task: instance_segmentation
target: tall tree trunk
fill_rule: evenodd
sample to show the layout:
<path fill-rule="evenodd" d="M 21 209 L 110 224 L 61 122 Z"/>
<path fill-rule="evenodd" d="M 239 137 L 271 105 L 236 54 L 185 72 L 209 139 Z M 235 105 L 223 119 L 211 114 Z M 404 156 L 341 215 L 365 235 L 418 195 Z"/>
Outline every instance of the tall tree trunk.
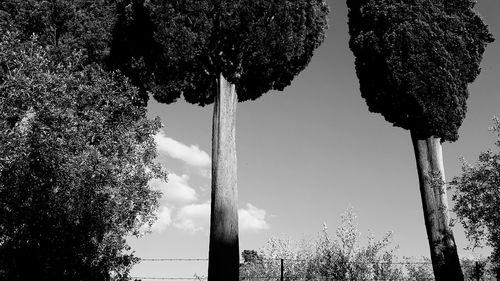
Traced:
<path fill-rule="evenodd" d="M 210 238 L 209 252 L 208 281 L 239 281 L 239 256 L 237 186 L 237 169 L 235 135 L 235 119 L 237 100 L 237 95 L 234 85 L 229 82 L 220 74 L 217 93 L 214 104 L 212 147 L 212 181 Z"/>
<path fill-rule="evenodd" d="M 463 281 L 464 279 L 460 264 L 455 242 L 450 223 L 447 200 L 445 178 L 441 143 L 439 138 L 431 137 L 424 139 L 418 138 L 413 131 L 411 134 L 416 159 L 419 182 L 425 222 L 430 249 L 434 274 L 436 281 L 452 280 L 457 281 Z"/>

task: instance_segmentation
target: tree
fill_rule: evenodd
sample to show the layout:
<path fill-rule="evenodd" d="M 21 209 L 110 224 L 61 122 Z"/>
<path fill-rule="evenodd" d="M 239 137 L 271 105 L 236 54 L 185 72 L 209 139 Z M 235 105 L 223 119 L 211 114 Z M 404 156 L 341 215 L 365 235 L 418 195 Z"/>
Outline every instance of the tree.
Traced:
<path fill-rule="evenodd" d="M 2 0 L 0 4 L 0 27 L 11 30 L 15 29 L 19 31 L 21 41 L 29 40 L 33 34 L 37 34 L 39 43 L 51 47 L 49 53 L 57 59 L 62 59 L 77 51 L 82 51 L 82 63 L 102 63 L 107 56 L 111 40 L 111 32 L 114 24 L 116 12 L 116 1 L 108 0 L 75 0 L 71 1 L 59 0 L 46 1 L 42 0 Z"/>
<path fill-rule="evenodd" d="M 182 95 L 186 101 L 203 106 L 214 102 L 212 146 L 212 187 L 209 265 L 208 280 L 237 280 L 239 263 L 236 168 L 235 125 L 236 105 L 238 101 L 254 100 L 270 90 L 282 90 L 289 85 L 294 77 L 308 65 L 314 51 L 323 41 L 327 24 L 328 8 L 323 0 L 303 0 L 299 1 L 283 0 L 272 1 L 258 0 L 223 1 L 218 0 L 156 1 L 129 0 L 123 2 L 118 10 L 121 14 L 117 23 L 110 58 L 110 65 L 128 73 L 139 86 L 151 92 L 158 102 L 171 103 Z"/>
<path fill-rule="evenodd" d="M 494 268 L 496 278 L 500 279 L 500 212 L 498 207 L 500 200 L 500 190 L 499 186 L 500 178 L 500 152 L 488 150 L 480 153 L 478 162 L 474 166 L 464 162 L 462 168 L 462 174 L 454 178 L 451 183 L 455 191 L 453 198 L 455 202 L 454 210 L 465 229 L 467 236 L 475 247 L 481 246 L 485 243 L 493 248 L 491 258 Z M 492 130 L 500 137 L 500 120 L 495 118 Z M 500 139 L 495 144 L 500 148 Z"/>
<path fill-rule="evenodd" d="M 255 262 L 260 260 L 261 258 L 257 252 L 258 251 L 252 250 L 245 250 L 242 252 L 242 256 L 244 263 L 250 263 Z"/>
<path fill-rule="evenodd" d="M 355 56 L 356 72 L 360 82 L 360 89 L 362 96 L 366 101 L 370 111 L 380 113 L 395 126 L 410 130 L 416 158 L 425 221 L 435 276 L 437 280 L 463 280 L 453 235 L 449 222 L 441 143 L 445 141 L 455 141 L 458 137 L 458 130 L 465 116 L 468 93 L 467 84 L 473 82 L 479 72 L 479 66 L 486 44 L 493 41 L 492 35 L 488 32 L 487 27 L 473 9 L 475 2 L 471 0 L 407 0 L 403 1 L 347 0 L 349 11 L 350 48 Z"/>
<path fill-rule="evenodd" d="M 84 66 L 84 57 L 77 52 L 61 61 L 52 61 L 49 48 L 40 43 L 36 37 L 27 40 L 17 33 L 0 30 L 0 112 L 0 280 L 74 280 L 83 281 L 128 280 L 129 269 L 137 261 L 124 239 L 126 235 L 137 235 L 140 226 L 152 223 L 158 203 L 159 194 L 147 185 L 152 177 L 164 177 L 161 167 L 153 162 L 156 152 L 153 136 L 159 129 L 159 121 L 147 120 L 145 108 L 133 104 L 138 92 L 123 75 L 116 73 L 108 73 L 95 65 Z"/>

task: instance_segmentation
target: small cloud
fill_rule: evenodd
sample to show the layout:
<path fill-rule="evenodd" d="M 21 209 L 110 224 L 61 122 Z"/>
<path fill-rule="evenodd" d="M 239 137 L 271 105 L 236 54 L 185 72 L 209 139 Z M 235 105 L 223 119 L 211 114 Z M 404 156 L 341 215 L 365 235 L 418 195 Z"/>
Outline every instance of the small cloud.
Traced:
<path fill-rule="evenodd" d="M 200 149 L 198 145 L 192 145 L 188 146 L 184 144 L 166 136 L 163 131 L 161 131 L 153 137 L 157 144 L 159 152 L 165 153 L 174 159 L 178 159 L 184 162 L 189 165 L 199 167 L 209 167 L 211 163 L 211 159 L 207 152 Z"/>
<path fill-rule="evenodd" d="M 178 212 L 173 225 L 179 229 L 193 233 L 207 231 L 209 230 L 210 222 L 210 201 L 199 204 L 191 204 L 184 207 Z M 238 213 L 239 219 L 239 226 L 240 230 L 245 231 L 259 232 L 270 228 L 269 224 L 266 221 L 267 215 L 265 210 L 256 207 L 248 203 L 245 208 L 239 209 Z"/>
<path fill-rule="evenodd" d="M 182 175 L 180 176 L 174 173 L 168 173 L 168 183 L 160 179 L 154 179 L 149 182 L 152 188 L 161 191 L 163 194 L 163 199 L 169 202 L 178 203 L 190 203 L 196 201 L 198 196 L 196 191 L 188 185 L 189 175 Z"/>
<path fill-rule="evenodd" d="M 167 227 L 171 224 L 172 220 L 171 215 L 171 209 L 166 206 L 161 206 L 158 211 L 157 215 L 157 219 L 154 224 L 150 227 L 152 231 L 161 232 Z"/>
<path fill-rule="evenodd" d="M 270 227 L 266 220 L 267 215 L 265 210 L 256 207 L 249 203 L 247 203 L 246 208 L 239 210 L 239 224 L 240 230 L 244 230 L 256 232 L 269 229 Z"/>
<path fill-rule="evenodd" d="M 210 201 L 199 204 L 192 204 L 185 206 L 179 210 L 177 214 L 175 219 L 174 226 L 180 229 L 193 233 L 204 231 L 209 229 L 210 217 Z"/>

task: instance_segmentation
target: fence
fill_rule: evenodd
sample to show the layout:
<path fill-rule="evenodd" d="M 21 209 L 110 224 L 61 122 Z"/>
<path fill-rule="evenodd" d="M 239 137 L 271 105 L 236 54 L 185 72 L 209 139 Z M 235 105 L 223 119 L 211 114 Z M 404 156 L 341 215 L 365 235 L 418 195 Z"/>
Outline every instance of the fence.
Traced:
<path fill-rule="evenodd" d="M 327 263 L 323 260 L 272 259 L 257 258 L 253 260 L 242 262 L 240 265 L 240 281 L 359 281 L 364 280 L 405 281 L 421 281 L 434 280 L 432 270 L 432 266 L 430 262 L 413 261 L 409 260 L 403 261 L 376 262 L 378 263 L 367 262 L 338 261 Z M 488 271 L 489 264 L 484 261 L 475 261 L 467 260 L 462 262 L 462 266 L 466 281 L 492 281 L 496 280 Z M 131 277 L 135 281 L 162 280 L 189 280 L 198 281 L 207 280 L 206 276 L 194 274 L 191 278 L 186 276 L 180 277 L 143 276 Z M 140 262 L 190 262 L 199 261 L 207 262 L 209 259 L 201 258 L 167 258 L 159 259 L 150 258 L 146 259 L 141 259 Z"/>

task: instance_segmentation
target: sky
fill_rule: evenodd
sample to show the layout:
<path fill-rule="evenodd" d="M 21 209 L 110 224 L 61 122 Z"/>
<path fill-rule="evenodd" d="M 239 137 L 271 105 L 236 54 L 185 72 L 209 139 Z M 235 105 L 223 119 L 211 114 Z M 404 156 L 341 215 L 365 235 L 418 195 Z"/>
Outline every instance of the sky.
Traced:
<path fill-rule="evenodd" d="M 398 245 L 397 256 L 430 257 L 424 222 L 414 155 L 409 132 L 386 122 L 381 115 L 369 112 L 365 102 L 361 97 L 354 67 L 354 58 L 348 47 L 347 7 L 345 1 L 327 0 L 331 10 L 327 39 L 316 52 L 309 66 L 282 92 L 271 91 L 257 100 L 238 103 L 236 136 L 238 171 L 240 250 L 249 249 L 259 250 L 271 237 L 299 240 L 305 238 L 314 239 L 325 222 L 333 235 L 342 215 L 350 206 L 358 216 L 359 228 L 365 238 L 370 232 L 380 239 L 388 231 L 393 231 L 394 245 Z M 150 232 L 139 238 L 129 237 L 128 241 L 136 256 L 143 258 L 208 258 L 210 202 L 210 170 L 212 106 L 201 107 L 189 104 L 182 100 L 168 105 L 156 103 L 152 98 L 148 105 L 148 117 L 160 117 L 164 126 L 155 139 L 158 145 L 158 159 L 170 172 L 168 183 L 155 181 L 150 184 L 163 192 L 157 221 Z M 500 116 L 500 33 L 500 0 L 479 0 L 476 9 L 483 17 L 497 41 L 487 47 L 481 66 L 483 71 L 469 88 L 468 113 L 459 132 L 460 139 L 453 143 L 444 143 L 443 148 L 446 176 L 449 181 L 460 173 L 462 157 L 474 164 L 480 151 L 492 148 L 497 136 L 488 131 L 494 116 Z M 195 274 L 206 277 L 207 261 L 144 262 L 133 267 L 131 275 L 139 277 L 191 277 Z M 464 250 L 468 243 L 463 229 L 458 222 L 453 229 L 460 256 L 470 256 L 472 252 Z M 488 249 L 475 252 L 488 256 Z M 450 206 L 454 206 L 449 192 Z"/>

